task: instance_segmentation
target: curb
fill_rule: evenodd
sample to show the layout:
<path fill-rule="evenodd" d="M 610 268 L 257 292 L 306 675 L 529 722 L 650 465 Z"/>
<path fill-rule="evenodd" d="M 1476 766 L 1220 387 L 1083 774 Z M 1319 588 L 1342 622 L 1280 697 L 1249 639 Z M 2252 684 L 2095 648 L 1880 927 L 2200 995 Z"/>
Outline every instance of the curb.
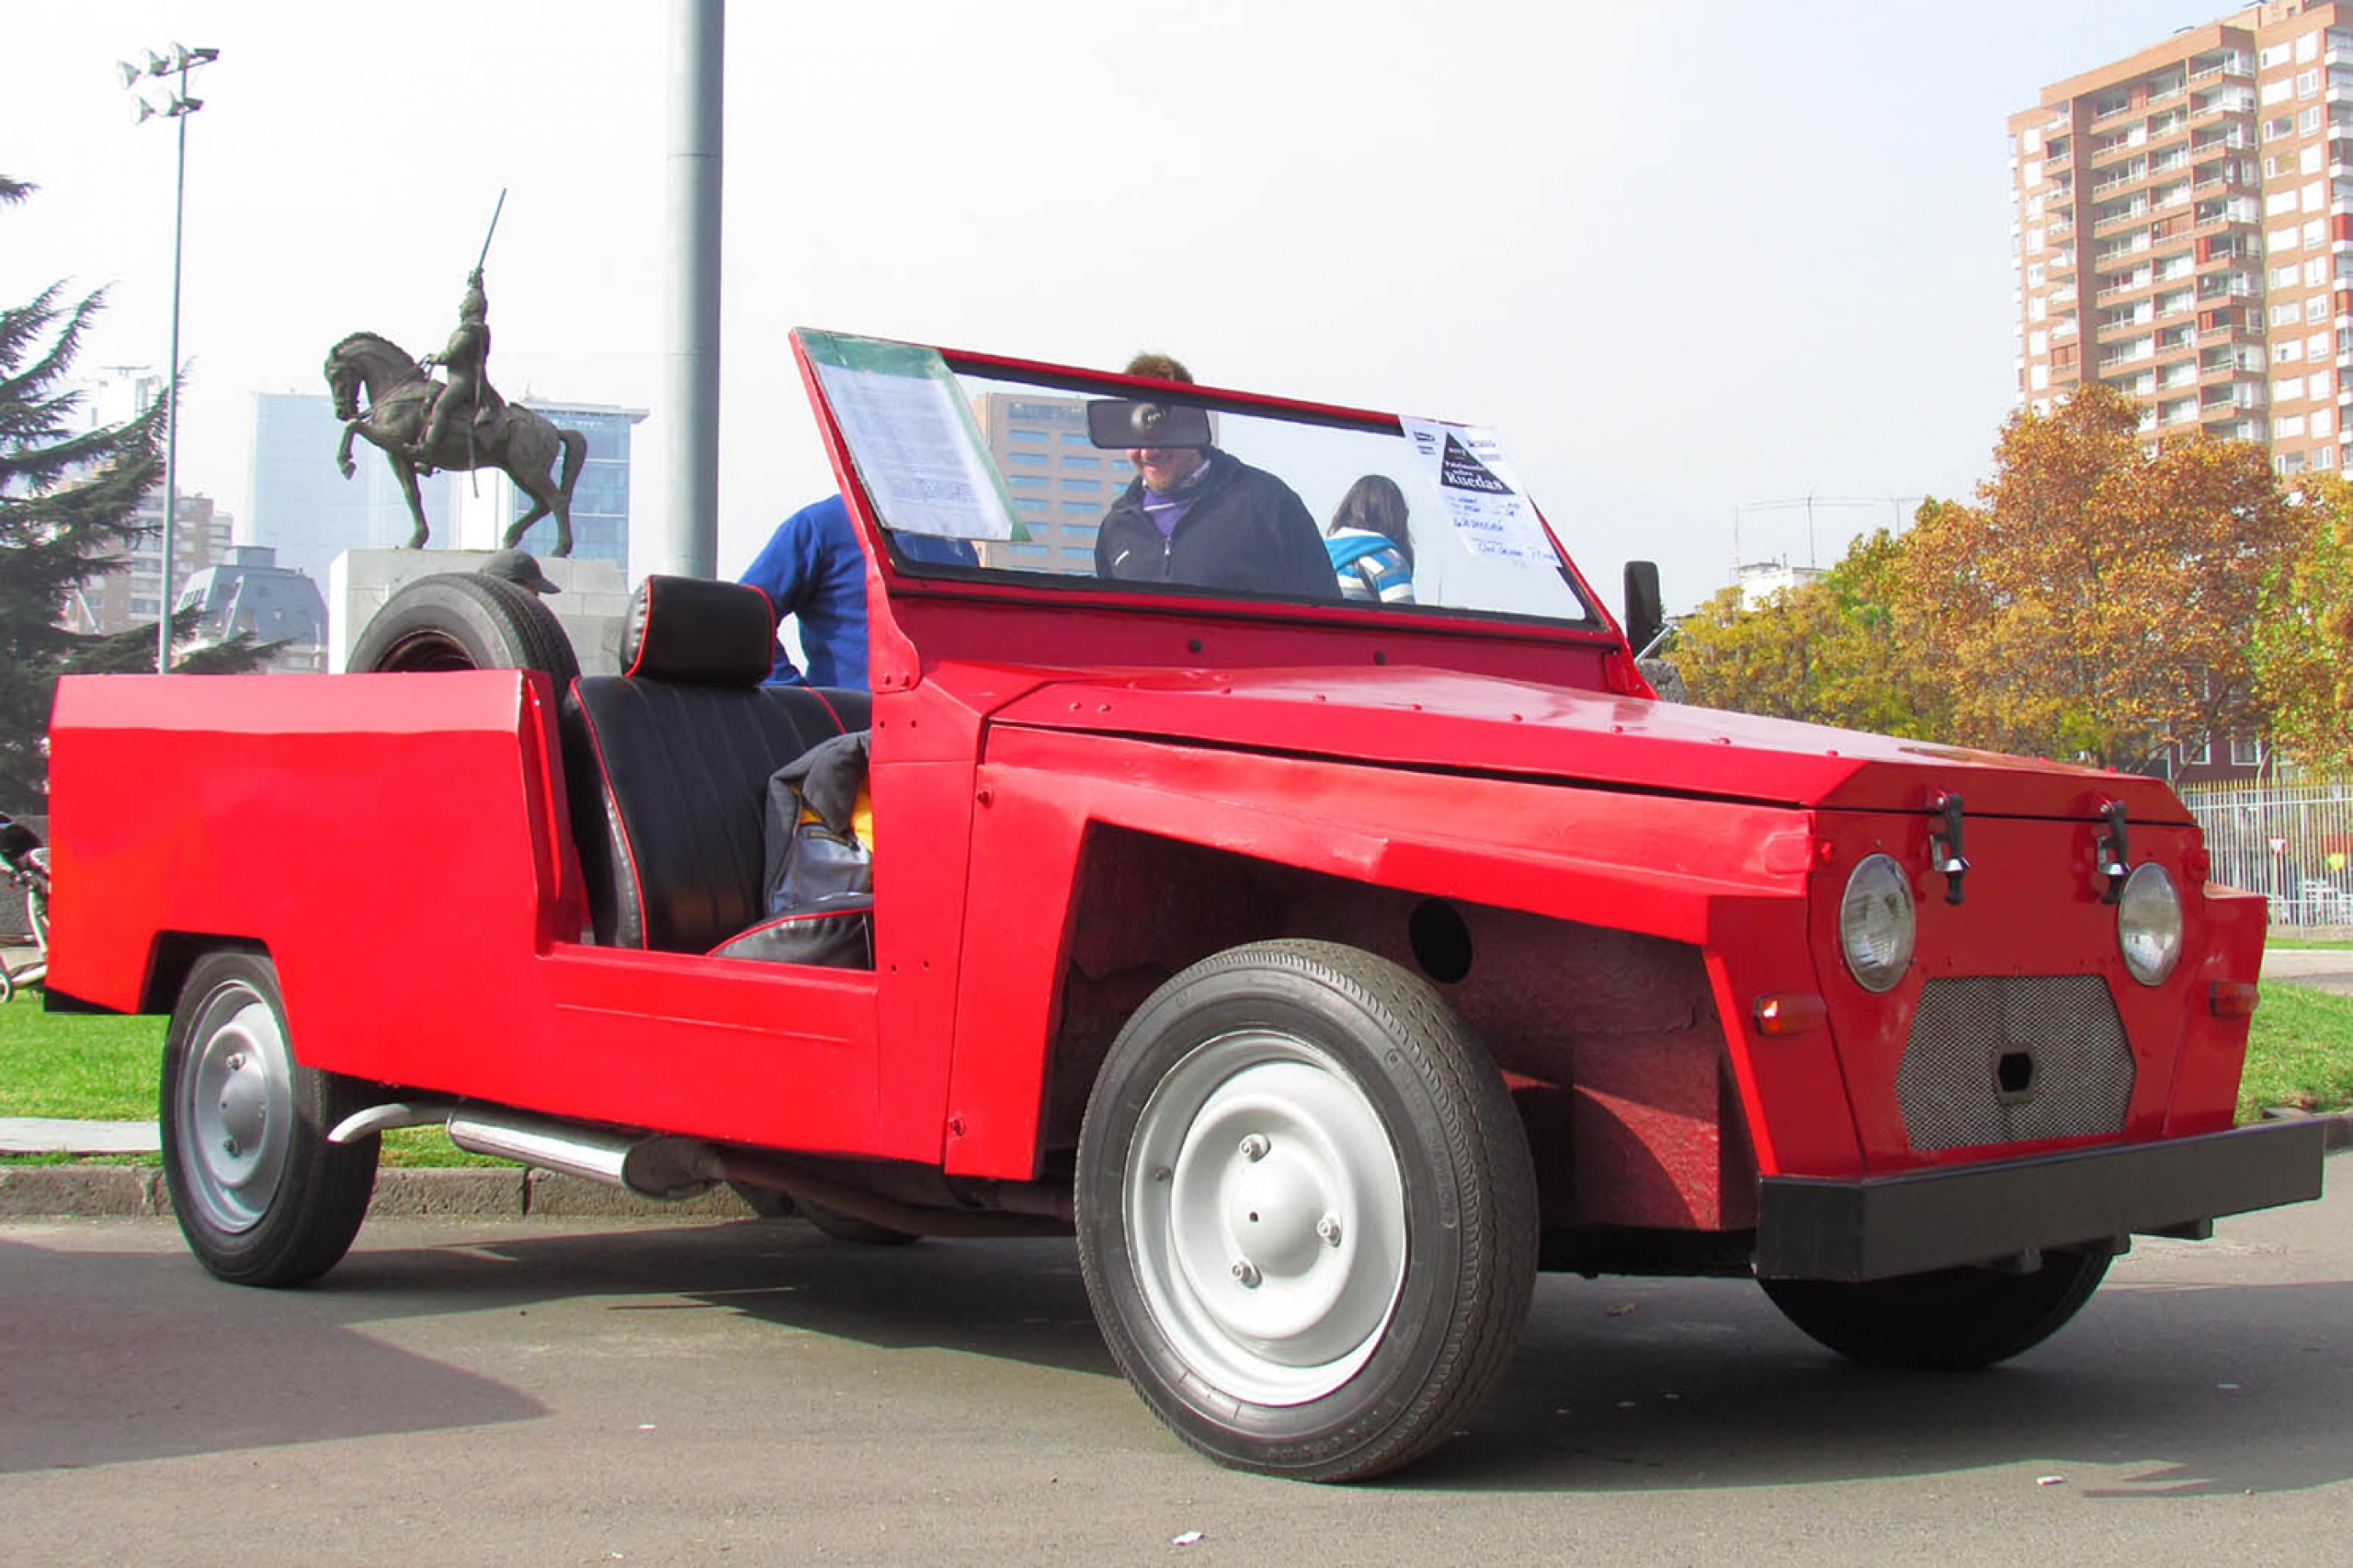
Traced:
<path fill-rule="evenodd" d="M 566 1175 L 519 1168 L 387 1168 L 380 1170 L 369 1209 L 370 1217 L 489 1219 L 494 1220 L 614 1218 L 725 1220 L 753 1218 L 754 1210 L 731 1189 L 718 1187 L 696 1199 L 672 1202 L 654 1200 Z M 0 1167 L 0 1219 L 69 1218 L 169 1218 L 173 1210 L 161 1166 L 69 1165 Z"/>

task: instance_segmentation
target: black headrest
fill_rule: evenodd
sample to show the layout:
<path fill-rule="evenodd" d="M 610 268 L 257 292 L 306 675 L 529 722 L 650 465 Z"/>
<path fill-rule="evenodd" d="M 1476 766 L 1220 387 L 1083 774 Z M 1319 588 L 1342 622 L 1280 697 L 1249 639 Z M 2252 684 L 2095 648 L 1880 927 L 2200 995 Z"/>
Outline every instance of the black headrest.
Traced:
<path fill-rule="evenodd" d="M 649 574 L 634 591 L 623 627 L 619 660 L 623 676 L 706 685 L 758 685 L 771 670 L 775 647 L 775 619 L 767 596 L 749 585 Z"/>

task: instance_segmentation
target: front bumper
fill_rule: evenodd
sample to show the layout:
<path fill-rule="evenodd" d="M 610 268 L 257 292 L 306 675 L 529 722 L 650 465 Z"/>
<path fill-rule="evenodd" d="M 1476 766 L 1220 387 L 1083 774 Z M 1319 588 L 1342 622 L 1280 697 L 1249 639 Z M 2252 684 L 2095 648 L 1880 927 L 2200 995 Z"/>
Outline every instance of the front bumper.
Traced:
<path fill-rule="evenodd" d="M 1763 1278 L 1860 1281 L 2014 1258 L 2033 1249 L 2071 1246 L 2138 1233 L 2185 1233 L 2217 1217 L 2316 1199 L 2321 1191 L 2325 1124 L 2316 1119 L 2268 1123 L 2202 1136 L 2084 1150 L 1857 1181 L 1778 1176 L 1761 1179 L 1755 1271 Z"/>

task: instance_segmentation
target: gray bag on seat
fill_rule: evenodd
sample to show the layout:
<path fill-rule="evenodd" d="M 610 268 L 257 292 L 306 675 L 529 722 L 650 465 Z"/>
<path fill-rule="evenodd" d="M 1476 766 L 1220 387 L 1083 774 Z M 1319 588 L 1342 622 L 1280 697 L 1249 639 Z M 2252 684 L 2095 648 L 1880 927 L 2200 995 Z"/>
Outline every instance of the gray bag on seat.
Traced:
<path fill-rule="evenodd" d="M 838 903 L 844 894 L 872 892 L 871 857 L 852 831 L 852 815 L 867 777 L 869 732 L 860 730 L 825 740 L 776 771 L 770 778 L 764 826 L 766 912 L 771 917 L 790 914 L 819 903 Z"/>

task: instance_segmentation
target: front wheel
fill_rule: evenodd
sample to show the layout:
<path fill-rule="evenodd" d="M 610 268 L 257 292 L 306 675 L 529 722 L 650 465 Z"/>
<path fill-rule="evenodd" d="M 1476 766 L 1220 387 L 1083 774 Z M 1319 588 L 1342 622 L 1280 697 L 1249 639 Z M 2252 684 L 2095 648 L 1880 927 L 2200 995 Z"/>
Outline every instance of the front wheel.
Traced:
<path fill-rule="evenodd" d="M 1381 958 L 1330 943 L 1280 940 L 1230 949 L 1178 974 L 1152 996 L 1120 1032 L 1089 1097 L 1077 1159 L 1078 1244 L 1089 1301 L 1117 1361 L 1149 1405 L 1186 1441 L 1226 1465 L 1313 1481 L 1357 1480 L 1407 1463 L 1454 1430 L 1486 1401 L 1516 1346 L 1531 1301 L 1538 1235 L 1533 1176 L 1524 1134 L 1497 1071 L 1475 1039 L 1428 984 Z"/>
<path fill-rule="evenodd" d="M 1762 1280 L 1768 1297 L 1793 1324 L 1827 1347 L 1860 1363 L 1884 1367 L 1951 1371 L 1973 1370 L 2018 1355 L 2056 1333 L 2086 1304 L 2106 1274 L 2113 1253 L 2104 1246 L 2047 1253 L 2040 1268 L 2023 1274 L 1966 1267 L 1859 1283 L 1811 1280 Z"/>
<path fill-rule="evenodd" d="M 166 1178 L 176 1216 L 191 1250 L 209 1271 L 228 1282 L 261 1286 L 295 1286 L 323 1274 L 343 1256 L 364 1220 L 374 1183 L 380 1142 L 374 1135 L 344 1146 L 327 1143 L 326 1134 L 346 1113 L 361 1108 L 344 1079 L 298 1064 L 290 1048 L 274 963 L 258 953 L 217 950 L 198 961 L 181 993 L 167 1031 L 162 1075 L 160 1129 Z"/>

